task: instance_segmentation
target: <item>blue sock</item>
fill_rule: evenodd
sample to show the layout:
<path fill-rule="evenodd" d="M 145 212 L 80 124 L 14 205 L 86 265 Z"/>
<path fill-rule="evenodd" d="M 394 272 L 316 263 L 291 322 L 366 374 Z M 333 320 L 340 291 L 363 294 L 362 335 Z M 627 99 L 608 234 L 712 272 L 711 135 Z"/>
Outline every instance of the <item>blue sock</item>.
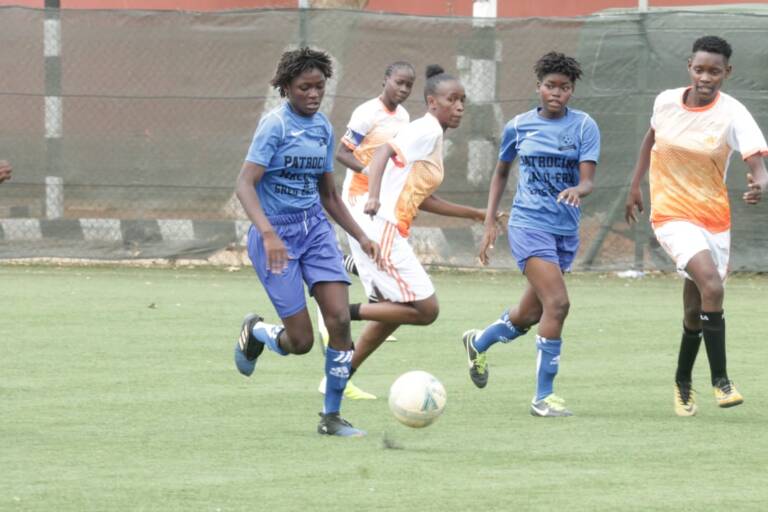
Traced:
<path fill-rule="evenodd" d="M 537 362 L 537 378 L 536 401 L 540 400 L 553 393 L 553 383 L 559 367 L 562 339 L 549 339 L 536 335 L 536 343 L 538 351 Z"/>
<path fill-rule="evenodd" d="M 289 355 L 279 345 L 279 337 L 285 327 L 278 325 L 269 324 L 262 322 L 257 322 L 253 328 L 252 333 L 256 338 L 258 340 L 265 344 L 270 350 L 282 356 Z"/>
<path fill-rule="evenodd" d="M 481 353 L 486 351 L 494 344 L 498 342 L 506 343 L 527 332 L 527 329 L 521 329 L 514 326 L 509 319 L 509 312 L 507 309 L 497 321 L 487 327 L 483 332 L 478 335 L 474 341 L 474 346 L 477 351 Z"/>
<path fill-rule="evenodd" d="M 353 350 L 340 351 L 327 347 L 326 352 L 325 374 L 326 376 L 326 390 L 324 402 L 324 413 L 338 413 L 340 409 L 343 393 L 350 375 L 352 359 L 354 352 Z"/>

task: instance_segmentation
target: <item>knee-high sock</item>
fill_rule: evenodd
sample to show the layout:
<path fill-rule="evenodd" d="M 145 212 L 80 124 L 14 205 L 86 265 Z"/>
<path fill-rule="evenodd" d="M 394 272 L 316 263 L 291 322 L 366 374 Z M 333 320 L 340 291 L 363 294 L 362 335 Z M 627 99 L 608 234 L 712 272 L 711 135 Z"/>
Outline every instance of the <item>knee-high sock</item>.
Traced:
<path fill-rule="evenodd" d="M 692 380 L 692 371 L 700 346 L 702 338 L 702 331 L 692 331 L 683 325 L 683 332 L 679 351 L 677 369 L 675 378 L 677 382 L 686 382 L 690 383 Z"/>
<path fill-rule="evenodd" d="M 728 379 L 726 367 L 725 328 L 724 312 L 701 312 L 703 336 L 710 366 L 712 382 L 713 384 L 720 379 Z"/>
<path fill-rule="evenodd" d="M 537 377 L 536 400 L 540 400 L 553 393 L 553 384 L 555 376 L 558 372 L 562 341 L 561 339 L 549 339 L 536 335 L 536 343 L 538 351 L 537 358 Z"/>
<path fill-rule="evenodd" d="M 503 313 L 499 319 L 487 327 L 478 335 L 474 341 L 474 346 L 477 351 L 482 353 L 486 351 L 494 344 L 498 342 L 507 343 L 528 331 L 525 329 L 519 328 L 513 325 L 509 319 L 509 312 L 508 310 Z"/>
<path fill-rule="evenodd" d="M 325 373 L 326 377 L 326 391 L 324 401 L 324 413 L 339 413 L 344 390 L 350 377 L 351 364 L 354 352 L 353 350 L 339 351 L 334 349 L 329 346 L 326 351 Z"/>

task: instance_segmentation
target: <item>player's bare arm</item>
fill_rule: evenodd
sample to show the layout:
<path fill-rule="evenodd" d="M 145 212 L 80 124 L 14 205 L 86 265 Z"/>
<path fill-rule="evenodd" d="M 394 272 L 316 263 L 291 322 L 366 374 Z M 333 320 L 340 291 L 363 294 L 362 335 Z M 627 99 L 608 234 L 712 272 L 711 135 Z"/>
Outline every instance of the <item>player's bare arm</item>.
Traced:
<path fill-rule="evenodd" d="M 367 255 L 373 260 L 378 262 L 380 253 L 379 247 L 377 243 L 369 239 L 354 219 L 343 202 L 336 188 L 332 173 L 323 173 L 319 183 L 319 195 L 324 208 L 337 224 L 356 239 Z"/>
<path fill-rule="evenodd" d="M 570 187 L 564 190 L 558 195 L 557 202 L 575 207 L 579 207 L 581 203 L 581 198 L 587 196 L 592 192 L 594 184 L 594 176 L 596 167 L 596 163 L 592 161 L 584 161 L 579 163 L 579 170 L 580 176 L 578 185 L 574 187 Z"/>
<path fill-rule="evenodd" d="M 747 175 L 747 183 L 748 189 L 743 196 L 743 200 L 748 204 L 758 204 L 761 200 L 762 194 L 768 186 L 768 172 L 766 171 L 765 162 L 760 154 L 748 157 L 745 161 L 750 170 Z"/>
<path fill-rule="evenodd" d="M 506 162 L 499 159 L 491 181 L 486 209 L 486 214 L 484 222 L 484 231 L 478 255 L 481 264 L 486 265 L 490 262 L 488 251 L 493 248 L 495 242 L 498 235 L 498 221 L 504 218 L 499 216 L 498 207 L 502 196 L 507 184 L 512 162 Z"/>
<path fill-rule="evenodd" d="M 625 205 L 625 220 L 630 224 L 638 221 L 637 214 L 644 212 L 644 205 L 641 184 L 643 179 L 649 168 L 651 150 L 655 142 L 655 132 L 653 128 L 649 128 L 642 141 L 637 162 L 635 166 L 628 196 Z"/>
<path fill-rule="evenodd" d="M 262 207 L 256 192 L 256 186 L 261 180 L 266 170 L 263 166 L 246 161 L 241 169 L 236 182 L 236 194 L 250 220 L 263 236 L 264 248 L 267 255 L 269 270 L 274 273 L 281 273 L 287 266 L 288 258 L 287 251 L 283 242 L 275 232 L 273 227 L 267 218 Z"/>
<path fill-rule="evenodd" d="M 335 157 L 338 162 L 355 172 L 361 172 L 365 166 L 355 157 L 353 150 L 343 143 L 345 142 L 340 142 L 338 145 Z"/>
<path fill-rule="evenodd" d="M 373 217 L 377 213 L 380 206 L 380 194 L 382 177 L 387 162 L 391 157 L 395 155 L 395 150 L 388 144 L 384 144 L 377 149 L 369 165 L 369 197 L 364 209 L 365 213 Z"/>

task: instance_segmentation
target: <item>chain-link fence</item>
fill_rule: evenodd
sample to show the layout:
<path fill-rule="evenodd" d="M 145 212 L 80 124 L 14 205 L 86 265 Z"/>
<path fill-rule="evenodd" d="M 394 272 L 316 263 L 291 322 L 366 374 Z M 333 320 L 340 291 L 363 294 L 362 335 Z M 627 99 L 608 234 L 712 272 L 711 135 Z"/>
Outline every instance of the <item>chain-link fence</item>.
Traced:
<path fill-rule="evenodd" d="M 145 257 L 205 257 L 221 249 L 241 245 L 249 224 L 233 194 L 234 182 L 260 115 L 280 100 L 268 85 L 280 54 L 287 49 L 306 43 L 330 51 L 336 66 L 323 106 L 339 136 L 355 106 L 379 93 L 385 66 L 396 59 L 412 62 L 420 74 L 428 63 L 438 63 L 463 79 L 470 101 L 461 127 L 448 133 L 445 180 L 438 193 L 447 199 L 479 206 L 485 203 L 502 127 L 509 118 L 536 105 L 534 61 L 553 48 L 578 57 L 586 73 L 571 104 L 590 113 L 601 127 L 603 149 L 594 192 L 583 207 L 582 240 L 578 269 L 671 268 L 671 264 L 653 244 L 647 221 L 632 230 L 623 223 L 623 202 L 629 178 L 657 91 L 687 84 L 686 61 L 694 38 L 711 33 L 728 38 L 735 50 L 733 75 L 725 89 L 746 104 L 762 127 L 768 128 L 768 17 L 707 11 L 597 16 L 574 19 L 535 19 L 475 20 L 463 18 L 428 18 L 326 10 L 274 10 L 205 14 L 170 12 L 50 11 L 0 7 L 0 158 L 13 161 L 14 179 L 0 186 L 0 258 L 45 256 L 111 259 Z M 424 214 L 417 219 L 412 240 L 424 261 L 449 265 L 472 266 L 480 226 Z M 734 269 L 765 270 L 768 229 L 763 224 L 764 206 L 746 208 L 739 199 L 746 186 L 741 164 L 735 161 L 729 180 L 734 214 Z M 424 113 L 421 73 L 412 96 L 405 105 L 414 119 Z M 499 241 L 495 265 L 511 265 L 504 241 Z M 509 206 L 514 188 L 510 186 L 503 203 Z M 337 164 L 339 184 L 344 170 Z"/>

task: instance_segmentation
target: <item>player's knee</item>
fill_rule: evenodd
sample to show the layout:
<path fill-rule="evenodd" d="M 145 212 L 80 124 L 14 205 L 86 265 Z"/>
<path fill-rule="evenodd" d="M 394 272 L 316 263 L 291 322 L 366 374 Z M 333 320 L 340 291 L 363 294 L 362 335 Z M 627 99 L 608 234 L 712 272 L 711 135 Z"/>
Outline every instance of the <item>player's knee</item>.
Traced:
<path fill-rule="evenodd" d="M 439 315 L 439 306 L 436 301 L 435 303 L 424 304 L 419 307 L 415 325 L 429 325 L 436 321 Z"/>
<path fill-rule="evenodd" d="M 350 328 L 350 313 L 348 308 L 345 308 L 338 311 L 332 312 L 324 316 L 325 323 L 331 337 L 335 339 L 346 336 Z"/>
<path fill-rule="evenodd" d="M 567 296 L 557 297 L 552 299 L 545 304 L 545 309 L 548 309 L 551 314 L 556 318 L 560 320 L 565 320 L 568 314 L 570 308 L 570 304 L 569 300 Z"/>
<path fill-rule="evenodd" d="M 722 281 L 717 273 L 714 275 L 709 277 L 698 287 L 702 297 L 702 302 L 722 302 L 724 294 L 724 289 Z"/>
<path fill-rule="evenodd" d="M 302 355 L 308 353 L 312 348 L 314 340 L 314 334 L 311 332 L 295 335 L 290 337 L 290 348 L 289 352 L 296 355 Z"/>

